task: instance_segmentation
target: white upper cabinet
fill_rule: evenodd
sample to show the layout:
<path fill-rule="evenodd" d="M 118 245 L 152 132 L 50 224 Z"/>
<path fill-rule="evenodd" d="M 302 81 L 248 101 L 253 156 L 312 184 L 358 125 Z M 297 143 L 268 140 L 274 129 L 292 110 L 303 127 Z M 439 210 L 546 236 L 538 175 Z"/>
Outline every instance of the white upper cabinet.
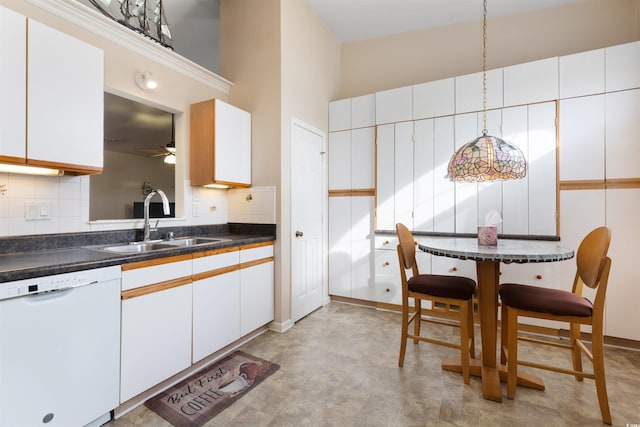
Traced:
<path fill-rule="evenodd" d="M 395 167 L 394 176 L 394 214 L 395 212 L 394 226 L 389 229 L 395 231 L 395 223 L 402 223 L 411 230 L 413 229 L 413 195 L 414 173 L 413 168 L 414 158 L 414 152 L 413 135 L 414 129 L 413 122 L 395 123 L 395 135 L 394 158 Z M 380 161 L 387 161 L 384 158 Z"/>
<path fill-rule="evenodd" d="M 455 113 L 464 113 L 483 110 L 483 72 L 460 76 L 455 78 Z M 503 69 L 487 70 L 487 109 L 494 109 L 503 107 Z"/>
<path fill-rule="evenodd" d="M 375 140 L 375 127 L 367 127 L 365 128 L 359 128 L 351 130 L 351 156 L 350 154 L 351 163 L 350 167 L 351 171 L 351 189 L 370 189 L 374 188 Z"/>
<path fill-rule="evenodd" d="M 477 191 L 478 187 L 476 183 L 466 182 L 454 184 L 455 188 L 455 231 L 458 233 L 473 233 L 477 232 L 478 218 L 478 195 Z M 472 113 L 462 114 L 454 116 L 455 136 L 455 150 L 457 150 L 467 143 L 473 140 L 479 136 L 478 129 L 478 113 Z"/>
<path fill-rule="evenodd" d="M 522 105 L 527 104 L 558 99 L 558 57 L 553 57 L 548 59 L 540 60 L 508 67 L 504 67 L 504 106 Z"/>
<path fill-rule="evenodd" d="M 394 187 L 395 163 L 395 125 L 393 124 L 378 126 L 376 148 L 377 152 L 376 187 L 376 229 L 381 230 L 391 230 L 395 229 L 394 198 L 395 185 Z"/>
<path fill-rule="evenodd" d="M 329 173 L 328 182 L 329 190 L 342 190 L 351 188 L 351 137 L 352 131 L 346 130 L 347 131 L 330 132 L 328 138 L 329 164 Z"/>
<path fill-rule="evenodd" d="M 628 178 L 640 178 L 640 165 L 637 160 L 638 146 L 637 136 L 640 132 L 640 89 L 630 90 L 606 94 L 605 116 L 606 154 L 605 158 L 606 162 L 605 170 L 607 179 Z"/>
<path fill-rule="evenodd" d="M 26 53 L 26 17 L 6 8 L 0 6 L 0 64 L 0 126 L 0 157 L 4 156 L 13 158 L 16 162 L 26 158 Z"/>
<path fill-rule="evenodd" d="M 640 87 L 640 41 L 630 43 L 606 48 L 605 47 L 606 69 L 606 92 L 636 88 Z"/>
<path fill-rule="evenodd" d="M 412 86 L 403 87 L 379 92 L 375 93 L 376 101 L 376 124 L 382 124 L 398 122 L 412 120 L 412 111 L 413 105 L 412 96 L 413 90 Z"/>
<path fill-rule="evenodd" d="M 596 95 L 560 100 L 560 114 L 561 122 L 559 138 L 560 181 L 572 180 L 603 180 L 605 176 L 604 166 L 605 150 L 605 95 Z"/>
<path fill-rule="evenodd" d="M 454 78 L 450 78 L 442 80 L 434 81 L 413 86 L 413 120 L 449 115 L 454 114 L 454 103 L 455 99 L 454 92 Z"/>
<path fill-rule="evenodd" d="M 352 103 L 351 99 L 344 99 L 342 100 L 333 101 L 329 103 L 329 132 L 347 130 L 351 129 L 351 113 Z"/>
<path fill-rule="evenodd" d="M 559 60 L 559 83 L 560 99 L 603 93 L 605 90 L 605 49 L 599 49 L 560 57 Z"/>
<path fill-rule="evenodd" d="M 417 120 L 414 125 L 414 231 L 433 232 L 434 206 L 434 119 Z"/>
<path fill-rule="evenodd" d="M 190 173 L 191 185 L 206 185 L 217 184 L 235 187 L 251 187 L 251 113 L 217 99 L 212 99 L 190 105 Z"/>
<path fill-rule="evenodd" d="M 503 204 L 502 216 L 503 220 L 502 228 L 504 234 L 516 234 L 525 235 L 529 234 L 528 223 L 529 225 L 529 207 L 528 192 L 530 177 L 530 168 L 526 177 L 516 180 L 508 180 L 503 182 L 503 196 L 504 200 L 509 202 Z M 528 144 L 527 109 L 525 105 L 517 107 L 505 108 L 503 111 L 503 139 L 516 146 L 524 153 L 529 165 L 531 164 L 531 160 L 528 154 Z"/>
<path fill-rule="evenodd" d="M 455 232 L 455 188 L 454 183 L 447 178 L 447 169 L 449 161 L 454 152 L 454 120 L 453 115 L 434 119 L 434 167 L 432 172 L 434 179 L 434 197 L 433 201 L 434 205 L 433 218 L 435 232 Z"/>
<path fill-rule="evenodd" d="M 28 32 L 28 97 L 27 101 L 28 117 L 27 125 L 28 143 L 27 157 L 45 165 L 56 164 L 71 165 L 68 169 L 85 169 L 95 172 L 101 172 L 103 165 L 104 56 L 102 50 L 35 21 L 29 19 Z"/>
<path fill-rule="evenodd" d="M 375 126 L 376 122 L 375 109 L 375 95 L 373 94 L 351 98 L 351 124 L 350 128 L 355 129 L 365 127 L 370 127 Z"/>

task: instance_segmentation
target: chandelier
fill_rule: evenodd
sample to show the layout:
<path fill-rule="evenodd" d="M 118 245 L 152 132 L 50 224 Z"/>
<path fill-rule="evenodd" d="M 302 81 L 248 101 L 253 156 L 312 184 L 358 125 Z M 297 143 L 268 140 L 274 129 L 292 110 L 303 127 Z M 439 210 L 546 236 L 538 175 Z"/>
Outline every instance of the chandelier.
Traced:
<path fill-rule="evenodd" d="M 522 151 L 516 146 L 497 137 L 488 135 L 487 126 L 487 67 L 486 63 L 487 53 L 487 0 L 484 0 L 483 29 L 483 128 L 482 135 L 464 145 L 454 153 L 448 165 L 448 172 L 447 177 L 453 182 L 478 182 L 513 179 L 519 179 L 526 176 L 527 164 Z"/>
<path fill-rule="evenodd" d="M 172 39 L 165 16 L 162 0 L 89 0 L 90 3 L 106 16 L 118 22 L 126 27 L 143 35 L 159 43 L 163 46 L 173 49 L 172 44 Z"/>

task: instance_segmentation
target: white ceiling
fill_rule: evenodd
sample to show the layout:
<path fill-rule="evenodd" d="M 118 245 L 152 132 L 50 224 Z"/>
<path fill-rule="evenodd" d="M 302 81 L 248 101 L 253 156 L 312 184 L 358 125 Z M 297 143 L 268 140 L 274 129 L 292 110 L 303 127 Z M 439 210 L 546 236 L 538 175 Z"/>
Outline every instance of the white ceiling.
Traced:
<path fill-rule="evenodd" d="M 342 42 L 347 42 L 374 38 L 435 27 L 440 27 L 483 19 L 483 0 L 305 0 L 315 12 L 324 22 L 337 39 Z M 504 16 L 579 2 L 585 0 L 488 0 L 488 17 Z"/>

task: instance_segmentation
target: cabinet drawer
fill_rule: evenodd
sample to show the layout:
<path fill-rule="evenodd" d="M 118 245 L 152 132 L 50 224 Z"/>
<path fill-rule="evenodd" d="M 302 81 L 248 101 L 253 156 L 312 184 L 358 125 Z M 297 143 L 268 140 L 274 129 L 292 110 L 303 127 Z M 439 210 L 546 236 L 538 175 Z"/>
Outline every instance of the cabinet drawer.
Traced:
<path fill-rule="evenodd" d="M 190 277 L 192 273 L 192 262 L 191 255 L 187 255 L 157 260 L 153 260 L 147 264 L 145 262 L 123 265 L 122 278 L 122 291 L 148 285 L 185 277 Z"/>
<path fill-rule="evenodd" d="M 204 256 L 194 256 L 193 263 L 193 274 L 196 274 L 219 269 L 239 264 L 240 257 L 239 254 L 239 250 L 236 248 L 231 251 L 227 252 Z"/>
<path fill-rule="evenodd" d="M 396 235 L 387 235 L 385 236 L 375 236 L 375 249 L 381 249 L 397 251 L 398 240 Z"/>
<path fill-rule="evenodd" d="M 270 242 L 268 245 L 261 246 L 244 249 L 245 248 L 241 248 L 239 255 L 240 263 L 244 263 L 265 258 L 273 257 L 273 246 Z"/>

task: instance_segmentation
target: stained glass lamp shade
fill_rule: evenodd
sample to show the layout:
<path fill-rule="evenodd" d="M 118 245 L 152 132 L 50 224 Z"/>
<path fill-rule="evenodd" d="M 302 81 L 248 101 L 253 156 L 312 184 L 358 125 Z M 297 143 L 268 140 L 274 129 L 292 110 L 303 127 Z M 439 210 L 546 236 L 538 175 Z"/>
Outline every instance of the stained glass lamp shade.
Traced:
<path fill-rule="evenodd" d="M 499 138 L 487 135 L 486 133 L 461 147 L 453 156 L 448 165 L 448 178 L 455 182 L 479 182 L 499 180 L 519 179 L 525 177 L 527 169 L 527 164 L 523 154 L 519 148 Z"/>

